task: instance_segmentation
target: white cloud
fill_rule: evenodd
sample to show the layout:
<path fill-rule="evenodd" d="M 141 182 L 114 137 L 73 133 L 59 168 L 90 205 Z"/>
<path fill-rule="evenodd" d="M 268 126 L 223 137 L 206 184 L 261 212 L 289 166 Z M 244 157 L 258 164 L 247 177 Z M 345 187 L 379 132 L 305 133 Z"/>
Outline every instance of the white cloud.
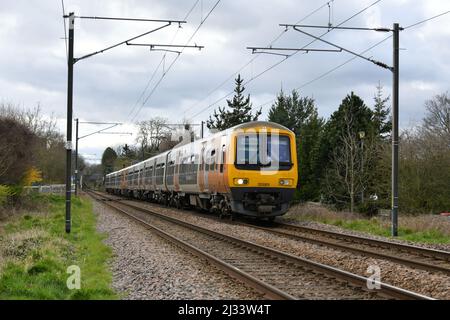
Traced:
<path fill-rule="evenodd" d="M 166 76 L 139 114 L 140 121 L 150 116 L 163 116 L 177 122 L 196 113 L 234 89 L 233 79 L 223 82 L 254 57 L 246 47 L 252 45 L 266 45 L 282 32 L 279 23 L 294 23 L 326 2 L 302 0 L 255 0 L 251 1 L 222 1 L 191 42 L 206 46 L 201 52 L 186 50 Z M 2 1 L 0 12 L 0 100 L 9 101 L 31 107 L 39 101 L 47 114 L 55 113 L 61 120 L 61 132 L 65 131 L 67 75 L 62 12 L 59 2 L 41 1 L 33 6 L 26 0 Z M 147 49 L 123 46 L 75 64 L 74 91 L 74 116 L 91 121 L 130 121 L 128 115 L 163 55 Z M 411 119 L 421 119 L 424 113 L 423 102 L 441 91 L 449 90 L 450 68 L 448 57 L 450 50 L 450 14 L 401 32 L 401 67 L 401 124 L 407 126 Z M 368 105 L 372 105 L 372 98 L 378 79 L 384 84 L 386 95 L 391 93 L 391 74 L 359 58 L 302 89 L 300 93 L 315 97 L 321 116 L 329 116 L 350 91 L 360 94 Z M 284 92 L 288 92 L 317 77 L 351 57 L 344 53 L 310 53 L 306 55 L 297 54 L 246 86 L 255 107 L 274 98 L 283 83 Z M 97 0 L 65 0 L 67 13 L 73 8 L 77 14 L 172 19 L 183 19 L 195 1 L 162 0 Z M 394 21 L 405 26 L 450 9 L 448 1 L 397 0 L 382 1 L 345 24 L 347 26 L 391 26 Z M 76 56 L 95 51 L 145 31 L 156 25 L 147 23 L 76 20 L 75 48 Z M 203 11 L 198 3 L 182 29 L 172 26 L 152 34 L 138 42 L 170 43 L 176 34 L 174 43 L 181 44 L 186 42 L 216 0 L 203 0 Z M 333 30 L 324 38 L 359 52 L 380 40 L 387 34 Z M 338 24 L 374 1 L 370 0 L 335 0 L 333 6 L 333 23 Z M 80 147 L 83 152 L 101 154 L 105 146 L 134 141 L 129 137 L 97 135 L 86 139 Z M 261 72 L 283 58 L 273 56 L 261 55 L 241 71 L 245 81 Z M 288 31 L 273 45 L 289 47 L 301 47 L 311 40 L 296 32 Z M 365 54 L 390 64 L 392 59 L 392 41 L 391 40 Z M 328 22 L 327 6 L 302 22 L 322 25 Z M 206 120 L 215 107 L 227 104 L 224 99 L 192 121 Z M 145 97 L 162 75 L 162 65 L 150 85 Z M 165 69 L 176 55 L 168 53 Z M 271 104 L 267 104 L 263 109 L 265 115 Z M 205 99 L 214 87 L 218 89 Z M 320 35 L 320 30 L 309 30 Z M 313 47 L 324 47 L 314 42 Z"/>

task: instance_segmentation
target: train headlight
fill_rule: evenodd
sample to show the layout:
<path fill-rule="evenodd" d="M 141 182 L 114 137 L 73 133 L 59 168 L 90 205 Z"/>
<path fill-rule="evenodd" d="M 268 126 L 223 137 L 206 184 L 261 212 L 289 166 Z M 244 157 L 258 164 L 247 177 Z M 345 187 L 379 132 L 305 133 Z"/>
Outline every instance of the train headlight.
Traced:
<path fill-rule="evenodd" d="M 279 184 L 283 186 L 289 186 L 293 185 L 293 179 L 279 179 Z"/>
<path fill-rule="evenodd" d="M 234 178 L 234 184 L 237 185 L 247 185 L 249 181 L 247 178 Z"/>

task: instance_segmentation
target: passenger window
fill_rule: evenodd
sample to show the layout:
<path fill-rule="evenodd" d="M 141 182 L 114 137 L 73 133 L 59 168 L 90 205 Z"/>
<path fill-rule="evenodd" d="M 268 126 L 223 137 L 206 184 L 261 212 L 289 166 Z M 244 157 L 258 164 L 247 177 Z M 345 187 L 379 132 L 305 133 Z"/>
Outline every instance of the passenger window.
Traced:
<path fill-rule="evenodd" d="M 224 169 L 224 163 L 226 158 L 225 151 L 223 151 L 222 154 L 222 160 L 220 166 L 220 172 L 223 173 Z"/>

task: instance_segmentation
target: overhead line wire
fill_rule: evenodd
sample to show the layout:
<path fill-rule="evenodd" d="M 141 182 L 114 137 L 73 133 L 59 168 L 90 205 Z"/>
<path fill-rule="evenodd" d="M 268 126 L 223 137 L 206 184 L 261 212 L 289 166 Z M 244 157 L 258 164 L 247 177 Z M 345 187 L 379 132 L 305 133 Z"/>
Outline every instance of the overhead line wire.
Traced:
<path fill-rule="evenodd" d="M 139 103 L 144 96 L 160 67 L 164 61 L 167 55 L 167 51 L 166 53 L 164 53 L 159 63 L 156 68 L 155 68 L 144 89 L 130 111 L 127 116 L 127 118 L 131 116 L 134 112 Z M 185 16 L 183 20 L 187 20 L 190 15 L 197 5 L 200 0 L 196 0 Z M 179 32 L 180 28 L 177 28 L 177 30 L 174 35 L 170 43 L 173 44 Z"/>
<path fill-rule="evenodd" d="M 330 27 L 330 31 L 329 29 L 318 37 L 321 38 L 330 32 L 334 30 L 334 28 L 338 27 L 344 24 L 355 17 L 367 10 L 378 3 L 383 0 L 378 0 L 362 9 L 351 16 L 337 25 Z M 277 62 L 261 72 L 247 81 L 242 84 L 245 85 L 255 80 L 267 72 L 271 70 L 299 52 L 301 51 L 297 51 L 287 56 L 283 59 Z M 233 94 L 234 90 L 233 90 L 214 102 L 210 104 L 192 117 L 195 117 L 199 115 L 210 108 L 215 105 L 222 100 Z M 316 41 L 318 41 L 314 39 L 301 48 L 303 49 Z"/>
<path fill-rule="evenodd" d="M 175 63 L 179 58 L 183 52 L 185 48 L 182 48 L 180 53 L 172 62 L 167 69 L 163 74 L 159 80 L 155 85 L 150 93 L 144 101 L 131 121 L 133 122 L 139 114 L 140 112 L 147 102 L 151 97 L 158 87 L 159 85 L 167 74 L 171 69 Z M 222 0 L 218 0 L 213 6 L 205 17 L 200 23 L 194 32 L 186 43 L 187 46 L 189 43 L 197 33 L 200 29 L 204 23 L 215 9 L 221 1 Z"/>
<path fill-rule="evenodd" d="M 357 58 L 357 56 L 353 56 L 353 57 L 340 64 L 325 72 L 315 78 L 311 80 L 306 82 L 295 89 L 295 90 L 299 90 L 318 80 L 319 80 L 342 67 L 351 62 Z M 403 28 L 405 30 L 416 26 L 434 19 L 444 15 L 450 13 L 450 10 L 434 16 L 407 26 Z M 393 37 L 390 35 L 360 53 L 361 55 L 366 53 L 376 47 L 380 45 L 384 42 Z M 271 100 L 257 106 L 257 108 L 262 107 L 274 102 L 277 98 Z"/>
<path fill-rule="evenodd" d="M 193 109 L 194 108 L 209 97 L 215 92 L 224 86 L 231 79 L 237 74 L 240 72 L 252 63 L 258 58 L 260 57 L 260 53 L 256 55 L 243 65 L 235 72 L 233 73 L 222 82 L 216 87 L 207 94 L 204 98 L 192 105 L 189 109 Z M 299 20 L 299 21 L 295 23 L 297 24 L 305 20 L 320 10 L 334 0 L 330 0 Z M 285 34 L 287 30 L 284 30 L 267 45 L 269 46 L 273 45 L 276 41 L 277 41 Z M 198 115 L 199 113 L 195 115 L 194 116 L 194 117 Z"/>
<path fill-rule="evenodd" d="M 415 23 L 408 26 L 404 27 L 404 29 L 408 29 L 414 27 L 418 25 L 434 19 L 447 14 L 450 13 L 450 10 L 447 11 L 442 13 L 426 19 Z"/>
<path fill-rule="evenodd" d="M 67 36 L 67 32 L 66 21 L 64 17 L 65 15 L 65 9 L 64 0 L 61 0 L 62 9 L 63 13 L 63 20 L 64 32 L 64 36 L 66 51 L 66 57 L 68 60 L 68 49 Z"/>

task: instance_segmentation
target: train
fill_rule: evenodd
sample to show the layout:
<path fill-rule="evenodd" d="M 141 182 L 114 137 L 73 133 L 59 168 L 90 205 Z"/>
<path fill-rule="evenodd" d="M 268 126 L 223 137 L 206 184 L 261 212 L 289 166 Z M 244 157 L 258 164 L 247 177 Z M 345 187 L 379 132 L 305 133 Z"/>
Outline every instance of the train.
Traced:
<path fill-rule="evenodd" d="M 240 124 L 220 132 L 216 132 L 205 138 L 181 145 L 143 161 L 111 173 L 105 176 L 105 188 L 108 193 L 150 201 L 180 208 L 190 208 L 194 207 L 214 213 L 218 213 L 221 218 L 228 216 L 233 218 L 239 215 L 272 221 L 278 216 L 286 214 L 298 183 L 298 171 L 295 135 L 291 130 L 277 123 L 265 121 L 253 121 Z"/>

